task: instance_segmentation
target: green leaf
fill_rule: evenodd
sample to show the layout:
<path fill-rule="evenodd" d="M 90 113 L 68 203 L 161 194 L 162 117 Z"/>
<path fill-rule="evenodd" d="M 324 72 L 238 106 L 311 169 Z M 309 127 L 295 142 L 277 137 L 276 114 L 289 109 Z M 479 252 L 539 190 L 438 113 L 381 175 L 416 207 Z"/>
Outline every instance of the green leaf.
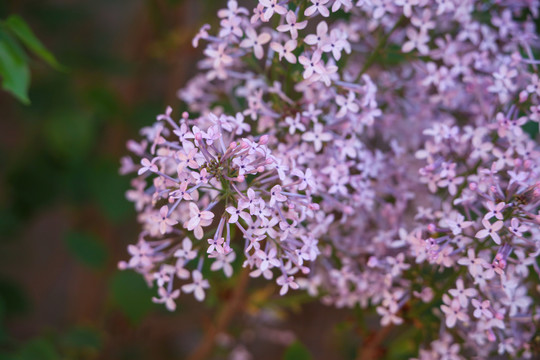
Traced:
<path fill-rule="evenodd" d="M 28 311 L 30 305 L 27 296 L 19 283 L 15 281 L 7 279 L 0 279 L 0 301 L 2 304 L 2 311 L 5 316 L 15 315 L 19 315 L 23 314 Z"/>
<path fill-rule="evenodd" d="M 71 232 L 66 237 L 66 243 L 71 253 L 81 262 L 88 266 L 95 268 L 99 268 L 103 267 L 107 259 L 107 251 L 104 245 L 94 236 L 89 234 L 76 232 Z"/>
<path fill-rule="evenodd" d="M 96 123 L 89 113 L 82 110 L 78 112 L 74 109 L 61 109 L 52 112 L 45 117 L 43 121 L 43 135 L 48 147 L 58 159 L 64 162 L 75 162 L 85 158 L 95 144 L 95 140 L 97 135 Z"/>
<path fill-rule="evenodd" d="M 283 358 L 283 360 L 311 360 L 312 356 L 309 351 L 303 344 L 298 341 L 295 341 L 286 349 Z"/>
<path fill-rule="evenodd" d="M 533 139 L 536 139 L 539 133 L 539 124 L 535 122 L 530 121 L 523 125 L 522 127 L 525 132 Z"/>
<path fill-rule="evenodd" d="M 133 211 L 133 206 L 125 197 L 126 190 L 130 188 L 128 177 L 119 175 L 117 171 L 118 167 L 117 163 L 105 159 L 101 159 L 92 164 L 92 172 L 88 177 L 93 200 L 97 203 L 100 208 L 107 218 L 114 222 L 120 221 Z"/>
<path fill-rule="evenodd" d="M 110 286 L 113 301 L 130 320 L 135 324 L 141 321 L 144 316 L 155 306 L 151 301 L 152 296 L 155 296 L 154 290 L 148 287 L 141 275 L 131 271 L 118 271 L 112 278 Z"/>
<path fill-rule="evenodd" d="M 29 341 L 20 349 L 18 354 L 13 358 L 19 360 L 56 360 L 60 358 L 54 347 L 51 342 L 43 338 L 38 338 L 33 340 Z"/>
<path fill-rule="evenodd" d="M 21 17 L 16 15 L 11 15 L 4 23 L 5 26 L 19 38 L 22 43 L 37 56 L 56 69 L 61 69 L 61 65 L 57 61 L 52 53 L 48 51 L 45 47 L 35 35 L 31 29 Z"/>
<path fill-rule="evenodd" d="M 81 327 L 79 326 L 72 329 L 65 334 L 62 339 L 62 345 L 68 348 L 81 349 L 93 349 L 98 350 L 103 346 L 102 336 L 99 332 L 94 329 L 86 327 Z"/>
<path fill-rule="evenodd" d="M 12 38 L 9 34 L 0 29 L 0 77 L 2 77 L 2 88 L 13 95 L 24 104 L 29 104 L 28 91 L 30 80 L 30 72 L 28 66 L 26 57 L 23 51 L 17 43 Z"/>
<path fill-rule="evenodd" d="M 414 339 L 419 333 L 417 328 L 411 326 L 406 329 L 400 332 L 398 336 L 390 341 L 387 347 L 388 351 L 386 358 L 389 359 L 395 359 L 397 360 L 404 359 L 402 360 L 409 359 L 414 356 L 418 352 L 417 346 L 418 342 Z"/>

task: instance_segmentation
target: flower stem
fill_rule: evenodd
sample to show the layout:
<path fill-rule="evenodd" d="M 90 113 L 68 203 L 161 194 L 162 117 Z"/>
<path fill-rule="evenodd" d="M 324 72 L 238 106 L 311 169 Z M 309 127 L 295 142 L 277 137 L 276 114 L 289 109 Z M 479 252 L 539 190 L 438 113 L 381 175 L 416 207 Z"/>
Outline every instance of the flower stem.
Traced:
<path fill-rule="evenodd" d="M 218 335 L 227 329 L 229 324 L 243 305 L 244 294 L 249 280 L 249 268 L 247 267 L 242 269 L 235 284 L 234 291 L 231 297 L 224 305 L 214 322 L 214 326 L 207 329 L 203 338 L 199 344 L 187 359 L 189 360 L 202 360 L 208 358 L 214 347 Z"/>

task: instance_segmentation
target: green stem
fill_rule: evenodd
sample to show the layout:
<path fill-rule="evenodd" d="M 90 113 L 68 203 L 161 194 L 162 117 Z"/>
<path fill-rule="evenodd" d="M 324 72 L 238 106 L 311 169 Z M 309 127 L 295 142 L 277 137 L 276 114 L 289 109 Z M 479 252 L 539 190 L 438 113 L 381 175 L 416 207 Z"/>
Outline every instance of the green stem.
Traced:
<path fill-rule="evenodd" d="M 380 50 L 384 48 L 389 38 L 396 29 L 405 21 L 406 17 L 402 15 L 388 33 L 387 33 L 381 38 L 371 54 L 366 61 L 360 72 L 354 82 L 358 82 L 362 76 L 376 60 L 379 54 Z"/>

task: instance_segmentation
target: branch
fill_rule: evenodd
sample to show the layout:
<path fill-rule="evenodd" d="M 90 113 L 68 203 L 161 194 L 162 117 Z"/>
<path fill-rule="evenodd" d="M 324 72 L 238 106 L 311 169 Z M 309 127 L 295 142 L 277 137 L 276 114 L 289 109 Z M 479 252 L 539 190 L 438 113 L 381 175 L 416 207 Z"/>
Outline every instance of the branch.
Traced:
<path fill-rule="evenodd" d="M 240 310 L 249 278 L 249 268 L 243 268 L 239 276 L 231 298 L 222 308 L 215 321 L 215 325 L 207 330 L 202 340 L 188 358 L 188 360 L 202 360 L 207 358 L 210 354 L 215 344 L 217 335 L 225 331 L 236 313 Z"/>
<path fill-rule="evenodd" d="M 377 332 L 366 338 L 363 342 L 358 350 L 358 354 L 356 357 L 357 360 L 367 360 L 376 359 L 380 357 L 381 345 L 390 332 L 393 328 L 392 324 L 382 328 Z"/>

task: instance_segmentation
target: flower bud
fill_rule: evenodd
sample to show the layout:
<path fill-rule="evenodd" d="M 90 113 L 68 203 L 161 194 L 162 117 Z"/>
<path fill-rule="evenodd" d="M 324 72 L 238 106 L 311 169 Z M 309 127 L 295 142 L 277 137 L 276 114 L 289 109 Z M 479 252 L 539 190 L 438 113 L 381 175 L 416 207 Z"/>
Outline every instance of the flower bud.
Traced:
<path fill-rule="evenodd" d="M 265 134 L 266 135 L 261 136 L 261 138 L 259 140 L 259 144 L 261 145 L 265 145 L 267 144 L 269 140 L 269 136 Z"/>

